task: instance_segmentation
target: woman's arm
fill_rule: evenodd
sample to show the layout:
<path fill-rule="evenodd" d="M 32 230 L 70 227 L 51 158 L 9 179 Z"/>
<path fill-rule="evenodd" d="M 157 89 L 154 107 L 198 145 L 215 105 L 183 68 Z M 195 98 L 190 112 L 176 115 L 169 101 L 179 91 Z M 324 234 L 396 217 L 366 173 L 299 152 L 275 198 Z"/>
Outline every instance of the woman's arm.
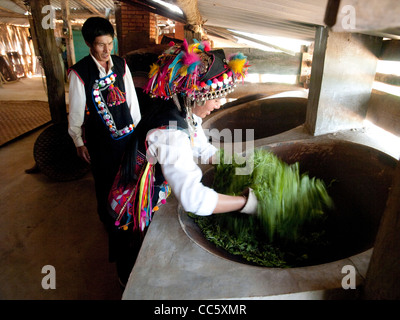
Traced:
<path fill-rule="evenodd" d="M 180 130 L 158 130 L 147 136 L 148 146 L 148 156 L 154 157 L 160 164 L 163 172 L 164 177 L 171 187 L 173 193 L 186 211 L 199 215 L 209 215 L 213 213 L 221 213 L 241 210 L 246 205 L 246 198 L 242 196 L 232 196 L 219 194 L 214 190 L 201 184 L 202 175 L 202 171 L 195 163 L 192 156 L 190 141 L 186 133 Z"/>
<path fill-rule="evenodd" d="M 218 194 L 218 201 L 213 213 L 221 213 L 235 211 L 240 211 L 245 205 L 247 201 L 247 198 L 243 196 L 231 196 L 222 194 Z"/>

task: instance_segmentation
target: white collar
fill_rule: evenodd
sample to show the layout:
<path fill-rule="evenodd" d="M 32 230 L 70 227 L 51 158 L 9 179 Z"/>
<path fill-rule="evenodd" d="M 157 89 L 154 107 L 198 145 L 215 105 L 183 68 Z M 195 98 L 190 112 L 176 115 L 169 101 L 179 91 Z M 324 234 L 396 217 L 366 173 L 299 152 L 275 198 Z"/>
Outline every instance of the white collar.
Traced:
<path fill-rule="evenodd" d="M 111 56 L 110 55 L 109 64 L 109 70 L 108 74 L 106 74 L 106 71 L 104 67 L 100 65 L 100 64 L 94 56 L 90 53 L 90 55 L 94 61 L 100 72 L 105 74 L 106 75 L 107 75 L 111 73 L 112 71 L 112 67 L 114 66 L 113 61 Z"/>

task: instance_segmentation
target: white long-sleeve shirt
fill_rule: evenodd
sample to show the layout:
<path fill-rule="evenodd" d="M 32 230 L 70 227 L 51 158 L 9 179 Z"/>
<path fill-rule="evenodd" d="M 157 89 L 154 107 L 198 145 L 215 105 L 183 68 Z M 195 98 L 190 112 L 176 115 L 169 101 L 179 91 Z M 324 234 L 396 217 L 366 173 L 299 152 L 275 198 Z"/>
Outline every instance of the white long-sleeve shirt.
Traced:
<path fill-rule="evenodd" d="M 68 132 L 73 140 L 76 147 L 84 146 L 82 135 L 82 129 L 85 113 L 86 97 L 84 85 L 75 72 L 69 72 L 69 114 L 68 118 L 69 124 Z M 136 126 L 140 120 L 141 116 L 137 97 L 131 73 L 127 64 L 126 67 L 126 71 L 123 78 L 126 95 L 126 101 L 130 111 L 134 125 Z M 104 67 L 102 67 L 94 57 L 90 54 L 99 70 L 99 74 L 100 78 L 106 77 L 113 72 L 112 68 L 114 64 L 111 57 L 110 59 L 109 72 L 107 73 Z"/>
<path fill-rule="evenodd" d="M 199 117 L 194 114 L 192 116 L 197 124 L 196 128 L 197 128 L 196 136 L 194 137 L 192 151 L 193 149 L 193 156 L 199 159 L 201 164 L 207 164 L 210 158 L 214 155 L 217 150 L 217 148 L 211 144 L 206 136 L 204 131 L 202 128 L 202 118 Z"/>
<path fill-rule="evenodd" d="M 202 175 L 202 171 L 196 163 L 193 157 L 199 157 L 203 160 L 209 158 L 215 153 L 217 149 L 209 143 L 201 126 L 201 118 L 196 118 L 198 125 L 196 137 L 193 137 L 193 147 L 187 134 L 181 130 L 177 129 L 160 129 L 155 131 L 147 136 L 148 150 L 147 148 L 148 155 L 154 158 L 161 166 L 164 177 L 170 186 L 174 194 L 183 207 L 185 211 L 193 213 L 197 215 L 210 215 L 214 210 L 218 201 L 218 196 L 217 192 L 201 183 Z"/>

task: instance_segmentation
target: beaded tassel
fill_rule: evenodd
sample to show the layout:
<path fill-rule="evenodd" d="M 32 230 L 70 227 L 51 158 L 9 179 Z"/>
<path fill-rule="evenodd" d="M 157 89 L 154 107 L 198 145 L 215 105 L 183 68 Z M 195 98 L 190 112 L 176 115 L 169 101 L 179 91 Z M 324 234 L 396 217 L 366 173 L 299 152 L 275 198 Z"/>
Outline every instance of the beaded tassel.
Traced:
<path fill-rule="evenodd" d="M 109 87 L 109 92 L 107 98 L 107 105 L 110 107 L 117 105 L 121 105 L 120 104 L 125 102 L 126 100 L 123 92 L 117 87 L 115 87 L 112 83 Z"/>

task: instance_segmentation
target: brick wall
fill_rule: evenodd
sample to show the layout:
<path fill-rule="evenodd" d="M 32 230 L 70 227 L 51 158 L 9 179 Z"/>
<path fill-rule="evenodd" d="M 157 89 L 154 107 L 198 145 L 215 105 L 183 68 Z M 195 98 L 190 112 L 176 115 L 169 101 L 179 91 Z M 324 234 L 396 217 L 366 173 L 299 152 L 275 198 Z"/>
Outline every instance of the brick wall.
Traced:
<path fill-rule="evenodd" d="M 179 22 L 176 22 L 175 25 L 175 33 L 174 37 L 177 39 L 184 40 L 185 37 L 184 32 L 184 24 Z"/>
<path fill-rule="evenodd" d="M 118 32 L 119 50 L 119 55 L 124 55 L 130 51 L 156 43 L 157 30 L 156 27 L 156 18 L 155 14 L 135 6 L 126 3 L 120 2 L 119 14 L 116 13 L 117 24 L 119 24 Z"/>
<path fill-rule="evenodd" d="M 115 6 L 118 39 L 119 45 L 119 55 L 122 56 L 131 51 L 151 45 L 160 43 L 162 36 L 158 37 L 157 22 L 157 15 L 134 5 L 120 1 Z M 176 22 L 175 30 L 175 34 L 168 34 L 167 36 L 183 40 L 184 38 L 184 24 Z"/>
<path fill-rule="evenodd" d="M 145 32 L 149 33 L 151 39 L 155 39 L 156 35 L 156 21 L 155 14 L 148 12 L 143 9 L 125 3 L 121 3 L 121 13 L 123 34 L 121 35 L 126 36 L 130 32 Z"/>

